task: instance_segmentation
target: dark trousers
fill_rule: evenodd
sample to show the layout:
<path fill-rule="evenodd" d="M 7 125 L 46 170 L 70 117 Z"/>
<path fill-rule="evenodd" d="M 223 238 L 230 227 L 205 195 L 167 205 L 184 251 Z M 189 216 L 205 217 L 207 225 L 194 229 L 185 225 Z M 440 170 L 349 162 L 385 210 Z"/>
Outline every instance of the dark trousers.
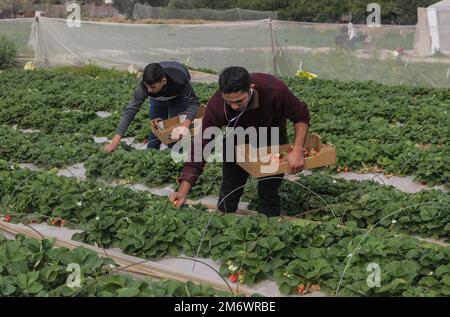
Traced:
<path fill-rule="evenodd" d="M 248 178 L 250 175 L 237 164 L 232 162 L 223 162 L 223 179 L 221 187 L 221 192 L 219 200 L 218 209 L 223 212 L 229 213 L 237 210 L 239 201 L 243 193 L 244 188 Z M 282 182 L 283 174 L 279 175 L 260 178 L 258 184 L 259 205 L 257 211 L 266 215 L 269 217 L 280 216 L 280 198 L 278 192 Z"/>

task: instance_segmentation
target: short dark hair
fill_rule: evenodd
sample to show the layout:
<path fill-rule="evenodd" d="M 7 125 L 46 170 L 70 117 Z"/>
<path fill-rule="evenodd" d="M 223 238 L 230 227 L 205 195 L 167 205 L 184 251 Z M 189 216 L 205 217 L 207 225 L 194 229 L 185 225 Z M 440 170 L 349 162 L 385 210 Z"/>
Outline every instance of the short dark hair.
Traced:
<path fill-rule="evenodd" d="M 148 85 L 152 85 L 158 82 L 160 82 L 165 74 L 163 67 L 159 64 L 157 63 L 151 63 L 146 66 L 144 70 L 142 80 Z"/>
<path fill-rule="evenodd" d="M 241 67 L 233 66 L 234 67 L 229 67 L 223 70 L 220 75 L 219 80 L 219 88 L 222 93 L 232 93 L 248 91 L 251 85 L 251 77 L 249 73 L 245 68 Z"/>

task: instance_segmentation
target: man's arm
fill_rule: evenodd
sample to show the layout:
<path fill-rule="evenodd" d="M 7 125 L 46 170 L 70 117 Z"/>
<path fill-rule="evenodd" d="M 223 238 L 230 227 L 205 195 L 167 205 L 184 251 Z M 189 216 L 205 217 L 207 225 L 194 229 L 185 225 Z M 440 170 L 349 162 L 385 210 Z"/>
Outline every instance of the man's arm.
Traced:
<path fill-rule="evenodd" d="M 124 110 L 119 124 L 116 133 L 111 142 L 111 143 L 106 146 L 105 149 L 109 154 L 114 151 L 118 148 L 121 139 L 125 133 L 143 103 L 148 96 L 148 92 L 140 85 L 135 91 L 132 99 Z"/>
<path fill-rule="evenodd" d="M 196 139 L 195 136 L 191 148 L 191 162 L 185 162 L 182 173 L 178 181 L 180 185 L 178 191 L 170 194 L 169 198 L 173 203 L 175 207 L 181 207 L 186 201 L 189 191 L 203 172 L 204 167 L 206 163 L 206 157 L 203 156 L 203 152 L 206 145 L 214 140 L 216 136 L 214 134 L 206 139 L 204 131 L 210 127 L 218 127 L 222 125 L 220 121 L 213 113 L 213 108 L 212 104 L 219 98 L 217 92 L 211 99 L 208 104 L 205 114 L 203 118 L 201 131 L 202 135 L 201 140 L 201 153 L 194 153 L 195 149 L 197 148 L 194 143 Z M 200 161 L 194 159 L 200 155 L 201 157 Z"/>
<path fill-rule="evenodd" d="M 204 167 L 206 163 L 206 159 L 203 155 L 203 150 L 206 145 L 210 142 L 214 140 L 214 136 L 210 138 L 204 138 L 204 130 L 211 126 L 211 116 L 209 112 L 208 113 L 208 106 L 204 117 L 202 121 L 202 127 L 201 131 L 202 135 L 201 144 L 201 152 L 200 154 L 193 152 L 198 148 L 195 144 L 195 136 L 191 146 L 191 162 L 185 162 L 182 173 L 178 180 L 180 185 L 178 191 L 174 192 L 169 195 L 169 200 L 173 202 L 174 206 L 178 208 L 182 206 L 186 201 L 190 190 L 197 180 L 198 178 L 203 172 Z M 199 161 L 195 159 L 201 154 L 201 158 Z"/>
<path fill-rule="evenodd" d="M 187 115 L 187 117 L 185 121 L 182 125 L 184 127 L 188 128 L 196 117 L 200 106 L 200 102 L 191 84 L 188 79 L 187 80 L 183 89 L 182 95 L 184 99 L 188 104 Z"/>
<path fill-rule="evenodd" d="M 305 160 L 303 150 L 307 135 L 310 121 L 309 109 L 305 103 L 301 101 L 285 86 L 283 90 L 282 108 L 285 116 L 294 123 L 295 133 L 294 149 L 289 153 L 287 158 L 289 167 L 289 174 L 297 174 L 304 168 Z"/>
<path fill-rule="evenodd" d="M 297 174 L 303 169 L 305 162 L 303 151 L 304 146 L 307 135 L 309 125 L 304 123 L 300 122 L 294 124 L 295 132 L 295 140 L 293 149 L 288 155 L 289 174 Z"/>

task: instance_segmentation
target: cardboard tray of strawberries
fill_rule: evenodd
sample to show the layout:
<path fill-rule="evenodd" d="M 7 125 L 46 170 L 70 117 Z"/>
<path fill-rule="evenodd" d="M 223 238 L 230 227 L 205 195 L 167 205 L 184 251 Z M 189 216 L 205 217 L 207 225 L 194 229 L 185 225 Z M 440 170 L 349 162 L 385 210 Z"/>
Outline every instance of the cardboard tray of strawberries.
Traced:
<path fill-rule="evenodd" d="M 292 150 L 293 144 L 288 144 L 280 145 L 277 153 L 273 153 L 271 147 L 265 147 L 255 148 L 248 144 L 236 145 L 236 156 L 237 164 L 240 166 L 252 176 L 257 178 L 270 176 L 287 173 L 289 169 L 287 158 L 288 153 Z M 307 136 L 304 149 L 305 163 L 304 169 L 312 169 L 336 164 L 336 149 L 334 145 L 330 144 L 324 144 L 320 136 L 316 133 L 312 133 Z"/>

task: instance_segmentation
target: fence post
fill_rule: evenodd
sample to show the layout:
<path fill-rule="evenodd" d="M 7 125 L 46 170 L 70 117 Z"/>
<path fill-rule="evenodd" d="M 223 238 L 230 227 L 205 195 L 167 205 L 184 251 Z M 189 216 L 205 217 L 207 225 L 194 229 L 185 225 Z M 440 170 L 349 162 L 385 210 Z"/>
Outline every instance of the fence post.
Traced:
<path fill-rule="evenodd" d="M 271 41 L 273 60 L 274 75 L 278 74 L 276 59 L 276 45 L 274 36 L 273 23 L 272 19 L 270 17 L 268 20 L 270 32 Z"/>

